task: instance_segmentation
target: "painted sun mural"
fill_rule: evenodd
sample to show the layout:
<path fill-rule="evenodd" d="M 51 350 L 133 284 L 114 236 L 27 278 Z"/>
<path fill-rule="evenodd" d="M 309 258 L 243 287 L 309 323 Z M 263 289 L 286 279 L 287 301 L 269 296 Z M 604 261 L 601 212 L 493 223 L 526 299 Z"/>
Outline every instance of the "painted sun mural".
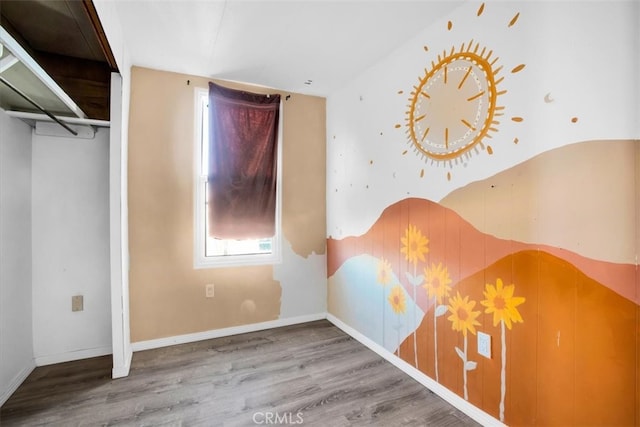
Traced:
<path fill-rule="evenodd" d="M 505 106 L 499 104 L 499 97 L 508 91 L 498 88 L 505 78 L 500 75 L 504 67 L 491 49 L 481 46 L 480 42 L 471 40 L 458 47 L 443 50 L 418 79 L 418 84 L 412 87 L 408 101 L 408 109 L 405 116 L 407 140 L 416 154 L 433 163 L 444 163 L 451 168 L 455 165 L 466 162 L 475 154 L 486 151 L 489 155 L 493 154 L 493 146 L 486 142 L 498 129 L 500 119 L 505 113 Z M 517 73 L 525 68 L 525 64 L 520 64 L 511 69 L 511 73 Z M 508 28 L 514 26 L 519 16 L 518 12 L 508 24 Z M 481 16 L 484 11 L 484 2 L 477 11 L 477 16 Z M 450 20 L 447 25 L 447 30 L 451 31 L 453 24 Z M 523 121 L 520 116 L 511 118 L 516 122 Z M 450 170 L 446 178 L 451 179 Z M 429 48 L 425 45 L 424 50 L 428 52 Z"/>

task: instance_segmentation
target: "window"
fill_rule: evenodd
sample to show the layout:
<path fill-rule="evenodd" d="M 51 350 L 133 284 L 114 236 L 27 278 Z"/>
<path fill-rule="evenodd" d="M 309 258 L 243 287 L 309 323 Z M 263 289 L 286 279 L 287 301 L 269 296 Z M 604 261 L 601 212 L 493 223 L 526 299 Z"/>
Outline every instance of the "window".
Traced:
<path fill-rule="evenodd" d="M 281 169 L 282 160 L 281 128 L 278 134 L 280 139 L 278 146 L 275 235 L 271 238 L 239 240 L 214 238 L 209 235 L 208 195 L 209 155 L 208 139 L 209 137 L 208 90 L 199 88 L 195 92 L 195 141 L 194 146 L 195 158 L 194 225 L 194 268 L 207 268 L 227 266 L 272 264 L 281 262 L 280 238 L 281 230 Z M 282 115 L 280 115 L 280 129 L 282 124 Z"/>

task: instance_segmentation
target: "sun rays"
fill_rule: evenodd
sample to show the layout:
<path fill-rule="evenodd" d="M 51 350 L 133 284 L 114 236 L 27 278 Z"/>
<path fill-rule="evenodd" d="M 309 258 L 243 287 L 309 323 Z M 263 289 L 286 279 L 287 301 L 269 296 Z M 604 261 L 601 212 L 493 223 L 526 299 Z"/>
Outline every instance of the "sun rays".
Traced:
<path fill-rule="evenodd" d="M 490 155 L 494 154 L 494 146 L 499 145 L 503 139 L 495 138 L 507 109 L 500 99 L 508 90 L 503 88 L 506 76 L 518 74 L 526 68 L 526 64 L 520 63 L 511 67 L 507 74 L 498 56 L 493 50 L 472 39 L 441 51 L 430 62 L 430 66 L 424 69 L 411 89 L 403 124 L 395 124 L 396 129 L 403 128 L 411 151 L 431 166 L 448 168 L 446 179 L 451 180 L 453 168 L 459 165 L 466 165 L 472 157 L 485 152 Z M 513 28 L 521 15 L 517 12 L 507 24 L 507 28 Z M 446 31 L 454 35 L 456 27 L 452 21 L 447 21 Z M 485 2 L 476 11 L 477 17 L 486 16 Z M 510 123 L 522 123 L 525 118 L 515 115 L 510 118 Z M 433 51 L 425 44 L 422 49 L 431 56 Z M 399 95 L 405 94 L 406 90 L 398 90 Z M 425 176 L 423 168 L 419 177 Z"/>

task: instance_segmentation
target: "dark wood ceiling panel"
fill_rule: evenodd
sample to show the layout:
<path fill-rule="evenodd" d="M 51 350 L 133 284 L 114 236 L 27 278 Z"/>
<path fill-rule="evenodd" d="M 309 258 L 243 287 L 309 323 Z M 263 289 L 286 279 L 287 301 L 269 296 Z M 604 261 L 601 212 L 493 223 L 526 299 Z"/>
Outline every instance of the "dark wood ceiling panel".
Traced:
<path fill-rule="evenodd" d="M 73 99 L 89 118 L 104 120 L 109 120 L 110 80 L 111 71 L 108 65 L 104 62 L 69 57 L 48 53 L 38 52 L 35 57 L 38 62 L 68 95 Z"/>
<path fill-rule="evenodd" d="M 110 73 L 117 70 L 114 58 L 94 7 L 90 0 L 0 0 L 0 23 L 32 56 L 90 118 L 108 120 L 109 112 L 109 103 Z"/>
<path fill-rule="evenodd" d="M 54 53 L 67 56 L 99 61 L 104 59 L 101 47 L 93 31 L 91 21 L 87 19 L 82 2 L 74 1 L 51 1 L 33 0 L 25 1 L 3 0 L 1 12 L 3 16 L 29 43 L 32 49 L 45 52 Z"/>

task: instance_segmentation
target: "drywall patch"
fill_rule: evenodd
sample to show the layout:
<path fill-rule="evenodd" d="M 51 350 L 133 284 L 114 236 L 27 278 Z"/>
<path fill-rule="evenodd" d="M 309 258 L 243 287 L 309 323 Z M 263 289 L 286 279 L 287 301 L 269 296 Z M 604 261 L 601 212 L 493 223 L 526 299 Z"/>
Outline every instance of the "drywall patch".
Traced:
<path fill-rule="evenodd" d="M 280 318 L 285 318 L 322 312 L 326 311 L 327 292 L 326 285 L 326 255 L 313 253 L 305 258 L 295 253 L 289 241 L 284 239 L 282 245 L 283 264 L 275 265 L 273 271 L 273 279 L 280 282 L 282 291 L 280 313 Z"/>

